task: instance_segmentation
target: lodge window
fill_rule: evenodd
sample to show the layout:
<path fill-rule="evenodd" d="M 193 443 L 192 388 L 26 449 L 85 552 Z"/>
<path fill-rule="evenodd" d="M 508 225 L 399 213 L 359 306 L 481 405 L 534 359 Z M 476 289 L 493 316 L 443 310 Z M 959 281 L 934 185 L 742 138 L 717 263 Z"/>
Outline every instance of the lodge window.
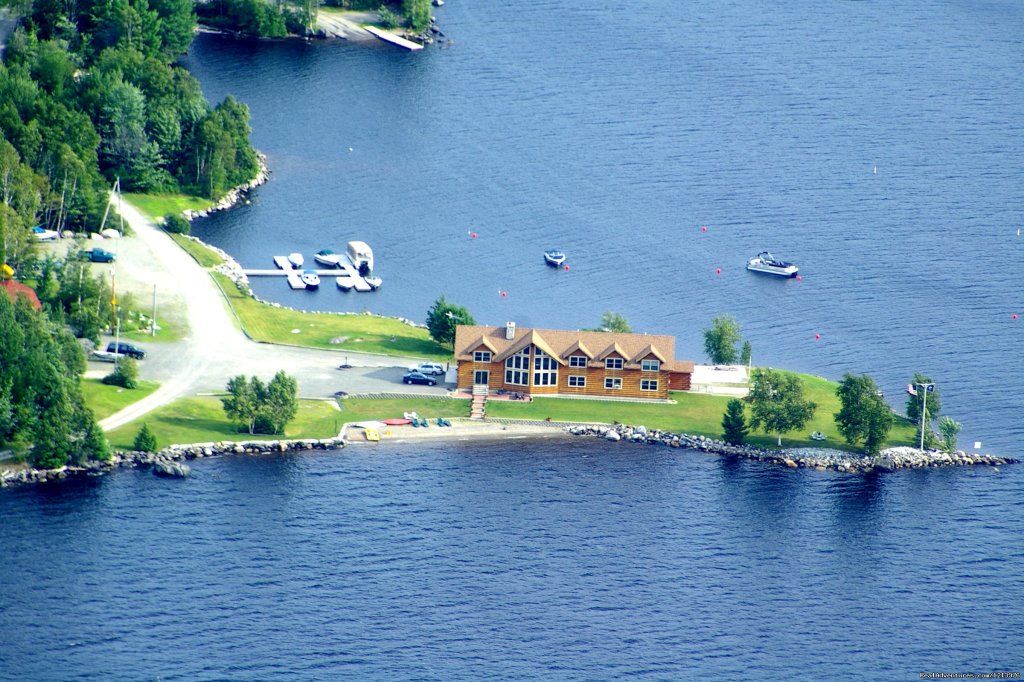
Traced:
<path fill-rule="evenodd" d="M 582 368 L 587 366 L 588 357 L 581 355 L 574 355 L 569 357 L 569 366 L 575 368 Z"/>
<path fill-rule="evenodd" d="M 622 386 L 622 378 L 605 378 L 605 389 L 612 390 L 621 390 Z"/>
<path fill-rule="evenodd" d="M 640 387 L 642 391 L 658 391 L 658 380 L 641 380 Z"/>
<path fill-rule="evenodd" d="M 617 370 L 621 370 L 623 367 L 623 358 L 605 358 L 605 369 Z"/>
<path fill-rule="evenodd" d="M 557 363 L 554 358 L 539 349 L 535 349 L 534 366 L 534 375 L 533 384 L 536 386 L 552 386 L 557 385 Z"/>
<path fill-rule="evenodd" d="M 570 375 L 568 378 L 568 386 L 581 388 L 586 386 L 586 377 L 579 375 Z"/>
<path fill-rule="evenodd" d="M 492 356 L 491 352 L 487 351 L 474 351 L 474 362 L 482 362 L 487 363 L 491 362 Z"/>
<path fill-rule="evenodd" d="M 527 385 L 529 380 L 529 346 L 521 351 L 510 357 L 505 362 L 505 384 Z"/>
<path fill-rule="evenodd" d="M 656 372 L 660 370 L 660 360 L 643 360 L 641 364 L 641 371 L 651 371 Z"/>

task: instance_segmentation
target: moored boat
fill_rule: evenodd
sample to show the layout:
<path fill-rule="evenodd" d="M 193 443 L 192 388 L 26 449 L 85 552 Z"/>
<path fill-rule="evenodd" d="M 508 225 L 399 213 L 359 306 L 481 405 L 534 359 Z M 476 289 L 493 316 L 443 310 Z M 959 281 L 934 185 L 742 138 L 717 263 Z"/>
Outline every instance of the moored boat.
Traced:
<path fill-rule="evenodd" d="M 547 264 L 554 267 L 561 265 L 566 260 L 566 256 L 563 251 L 556 249 L 552 249 L 544 252 L 544 258 Z"/>
<path fill-rule="evenodd" d="M 377 276 L 368 276 L 364 278 L 366 283 L 370 286 L 371 290 L 375 290 L 379 289 L 382 283 L 382 279 Z"/>
<path fill-rule="evenodd" d="M 320 284 L 320 277 L 314 272 L 305 271 L 300 276 L 301 279 L 306 288 L 312 290 L 318 289 Z"/>
<path fill-rule="evenodd" d="M 314 254 L 314 261 L 322 265 L 329 267 L 338 267 L 341 262 L 341 259 L 345 257 L 335 253 L 329 249 L 324 249 Z"/>
<path fill-rule="evenodd" d="M 347 256 L 362 277 L 373 271 L 374 263 L 374 258 L 372 250 L 364 241 L 350 241 L 347 245 Z"/>
<path fill-rule="evenodd" d="M 798 273 L 798 268 L 795 264 L 777 259 L 770 252 L 764 251 L 753 258 L 749 259 L 746 268 L 751 271 L 767 274 L 790 278 L 796 277 Z"/>
<path fill-rule="evenodd" d="M 335 278 L 336 284 L 338 288 L 344 291 L 350 291 L 355 285 L 355 281 L 350 277 L 344 277 L 340 276 Z"/>
<path fill-rule="evenodd" d="M 295 252 L 288 255 L 288 260 L 294 268 L 298 269 L 303 267 L 304 262 L 304 258 L 301 253 Z"/>

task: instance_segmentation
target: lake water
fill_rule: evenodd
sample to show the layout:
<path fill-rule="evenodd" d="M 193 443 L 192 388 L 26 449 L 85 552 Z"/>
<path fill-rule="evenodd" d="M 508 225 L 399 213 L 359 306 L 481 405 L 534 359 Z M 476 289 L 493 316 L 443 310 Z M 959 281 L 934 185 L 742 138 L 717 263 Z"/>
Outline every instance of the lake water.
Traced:
<path fill-rule="evenodd" d="M 246 205 L 195 224 L 194 231 L 251 267 L 271 267 L 271 256 L 333 248 L 359 238 L 373 245 L 384 287 L 372 295 L 287 291 L 282 280 L 254 282 L 261 296 L 303 309 L 368 310 L 420 319 L 440 293 L 470 309 L 480 323 L 566 328 L 594 326 L 605 309 L 621 312 L 638 331 L 675 334 L 679 356 L 701 361 L 701 332 L 718 313 L 734 314 L 753 343 L 755 362 L 839 378 L 846 371 L 875 375 L 895 406 L 914 370 L 929 373 L 943 390 L 944 411 L 965 424 L 960 445 L 1021 457 L 1024 360 L 1023 236 L 1024 5 L 1016 2 L 694 2 L 576 3 L 552 0 L 484 4 L 451 0 L 436 14 L 455 44 L 410 55 L 382 45 L 244 43 L 201 35 L 187 61 L 213 100 L 232 93 L 252 108 L 253 140 L 268 155 L 273 177 Z M 146 472 L 0 492 L 0 536 L 6 583 L 0 594 L 0 679 L 29 679 L 916 679 L 919 672 L 1022 670 L 1024 593 L 1024 466 L 911 472 L 879 477 L 793 471 L 662 448 L 570 442 L 396 445 L 323 454 L 199 461 L 188 481 L 159 481 Z M 745 260 L 765 248 L 800 264 L 802 282 L 770 280 L 743 271 Z M 569 272 L 545 268 L 540 253 L 554 245 L 569 253 Z"/>
<path fill-rule="evenodd" d="M 339 452 L 259 458 L 229 457 L 194 462 L 192 478 L 171 482 L 138 470 L 102 479 L 1 491 L 0 510 L 5 586 L 0 592 L 0 678 L 14 680 L 282 680 L 917 679 L 918 672 L 1020 670 L 1024 639 L 1022 467 L 916 471 L 886 476 L 855 476 L 788 469 L 661 447 L 585 441 L 357 446 Z"/>

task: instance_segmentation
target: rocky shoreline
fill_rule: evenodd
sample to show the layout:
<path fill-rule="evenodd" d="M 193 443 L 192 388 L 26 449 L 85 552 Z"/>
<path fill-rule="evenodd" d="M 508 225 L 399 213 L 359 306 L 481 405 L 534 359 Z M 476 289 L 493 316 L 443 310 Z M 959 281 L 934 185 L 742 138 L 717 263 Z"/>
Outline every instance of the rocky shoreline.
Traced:
<path fill-rule="evenodd" d="M 719 455 L 737 457 L 776 464 L 792 468 L 810 468 L 822 471 L 830 470 L 846 473 L 893 472 L 902 469 L 954 466 L 984 465 L 995 466 L 1017 463 L 1015 459 L 982 454 L 972 454 L 961 451 L 950 453 L 935 451 L 923 451 L 909 447 L 897 447 L 883 450 L 877 458 L 826 448 L 798 448 L 786 450 L 773 450 L 746 445 L 733 445 L 705 437 L 651 430 L 644 427 L 619 424 L 614 426 L 592 425 L 567 426 L 566 431 L 572 435 L 598 437 L 611 441 L 623 441 L 692 449 Z"/>
<path fill-rule="evenodd" d="M 207 209 L 199 210 L 186 209 L 183 213 L 183 217 L 189 221 L 201 217 L 206 217 L 215 212 L 230 209 L 246 198 L 246 194 L 269 180 L 270 171 L 267 162 L 266 155 L 256 150 L 259 167 L 257 174 L 253 180 L 233 188 L 219 201 L 213 206 Z"/>
<path fill-rule="evenodd" d="M 30 468 L 15 470 L 0 470 L 0 488 L 24 484 L 47 482 L 82 476 L 101 476 L 118 469 L 151 467 L 155 475 L 170 477 L 184 477 L 191 473 L 186 461 L 230 454 L 255 456 L 300 451 L 339 449 L 346 447 L 343 439 L 339 438 L 266 441 L 228 441 L 182 445 L 173 445 L 154 453 L 134 451 L 113 453 L 110 460 L 90 462 L 84 466 L 65 466 L 58 469 L 43 470 Z"/>

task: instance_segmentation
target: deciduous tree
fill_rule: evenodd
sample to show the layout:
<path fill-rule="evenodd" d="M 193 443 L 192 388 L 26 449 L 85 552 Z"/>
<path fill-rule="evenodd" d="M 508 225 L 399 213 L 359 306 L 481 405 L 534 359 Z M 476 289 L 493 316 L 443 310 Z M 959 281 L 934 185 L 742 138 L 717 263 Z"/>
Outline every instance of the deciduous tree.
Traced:
<path fill-rule="evenodd" d="M 704 331 L 704 346 L 705 352 L 712 364 L 733 364 L 737 358 L 737 345 L 741 339 L 740 332 L 740 326 L 736 320 L 730 316 L 723 315 L 716 317 L 712 320 L 712 326 Z"/>
<path fill-rule="evenodd" d="M 426 324 L 431 337 L 439 343 L 451 346 L 454 342 L 456 325 L 476 325 L 475 320 L 465 308 L 447 302 L 443 293 L 428 311 Z"/>
<path fill-rule="evenodd" d="M 619 313 L 611 311 L 605 311 L 602 315 L 599 331 L 622 333 L 632 333 L 632 328 L 626 319 Z"/>
<path fill-rule="evenodd" d="M 867 454 L 874 455 L 878 453 L 893 424 L 892 412 L 882 399 L 877 386 L 873 379 L 866 374 L 858 376 L 846 373 L 836 390 L 842 408 L 834 416 L 840 434 L 853 446 L 862 440 Z"/>
<path fill-rule="evenodd" d="M 798 377 L 792 374 L 765 368 L 757 368 L 752 371 L 752 388 L 745 399 L 751 407 L 751 415 L 750 426 L 755 429 L 763 427 L 766 432 L 778 434 L 778 446 L 781 446 L 782 434 L 803 428 L 813 416 L 818 405 L 804 397 L 804 384 Z"/>

